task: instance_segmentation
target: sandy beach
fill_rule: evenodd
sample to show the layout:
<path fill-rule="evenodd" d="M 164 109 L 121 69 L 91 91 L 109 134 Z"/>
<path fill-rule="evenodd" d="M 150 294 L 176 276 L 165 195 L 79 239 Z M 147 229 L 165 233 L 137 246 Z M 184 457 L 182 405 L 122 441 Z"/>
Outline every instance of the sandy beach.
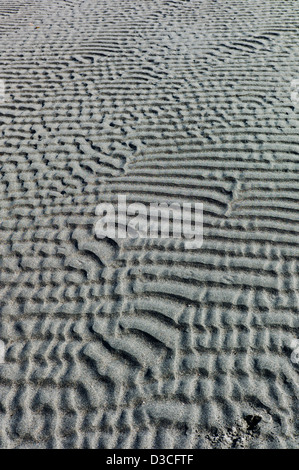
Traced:
<path fill-rule="evenodd" d="M 0 0 L 0 448 L 180 449 L 251 448 L 297 448 L 299 443 L 298 394 L 299 350 L 299 177 L 299 98 L 299 2 L 295 0 L 52 0 Z M 126 196 L 127 204 L 203 204 L 203 244 L 196 249 L 187 249 L 182 238 L 99 238 L 95 232 L 98 204 L 116 205 L 119 195 Z"/>

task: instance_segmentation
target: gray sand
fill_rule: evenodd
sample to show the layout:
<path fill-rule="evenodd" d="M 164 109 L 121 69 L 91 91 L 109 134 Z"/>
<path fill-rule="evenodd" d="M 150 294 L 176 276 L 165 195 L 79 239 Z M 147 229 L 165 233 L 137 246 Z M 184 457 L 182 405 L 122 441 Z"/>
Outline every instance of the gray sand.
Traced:
<path fill-rule="evenodd" d="M 86 1 L 0 0 L 0 77 L 6 84 L 6 101 L 0 104 L 0 338 L 5 344 L 5 362 L 0 367 L 0 447 L 5 448 L 262 448 L 297 447 L 299 439 L 298 364 L 291 361 L 291 341 L 298 338 L 298 283 L 298 161 L 298 110 L 290 98 L 290 81 L 299 78 L 299 2 L 290 0 L 181 0 L 92 0 Z M 201 250 L 185 250 L 181 240 L 98 240 L 94 234 L 95 208 L 102 201 L 114 202 L 118 194 L 125 194 L 130 202 L 189 201 L 204 203 L 204 242 Z"/>

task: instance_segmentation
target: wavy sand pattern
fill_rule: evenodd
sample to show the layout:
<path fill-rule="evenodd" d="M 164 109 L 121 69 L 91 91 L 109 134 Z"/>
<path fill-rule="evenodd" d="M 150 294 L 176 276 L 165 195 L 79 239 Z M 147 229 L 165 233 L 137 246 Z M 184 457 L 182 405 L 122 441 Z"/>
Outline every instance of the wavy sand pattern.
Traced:
<path fill-rule="evenodd" d="M 298 366 L 290 361 L 292 339 L 298 338 L 299 152 L 298 112 L 290 98 L 290 81 L 299 77 L 299 2 L 290 0 L 189 0 L 88 0 L 84 1 L 0 0 L 0 78 L 6 82 L 6 101 L 0 104 L 0 289 L 0 337 L 6 345 L 5 364 L 0 365 L 0 447 L 5 448 L 40 447 L 135 448 L 294 447 L 298 445 Z M 94 238 L 95 206 L 104 201 L 115 201 L 118 194 L 125 194 L 129 202 L 188 201 L 204 203 L 204 244 L 200 250 L 187 251 L 180 240 L 138 240 L 119 244 Z"/>

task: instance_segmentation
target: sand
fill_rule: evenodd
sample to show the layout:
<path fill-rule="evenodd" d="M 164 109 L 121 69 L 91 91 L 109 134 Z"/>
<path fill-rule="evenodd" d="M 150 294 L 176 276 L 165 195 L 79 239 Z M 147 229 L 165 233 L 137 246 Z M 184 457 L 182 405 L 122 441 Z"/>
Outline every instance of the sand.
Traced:
<path fill-rule="evenodd" d="M 149 448 L 153 449 L 232 448 L 290 448 L 298 446 L 298 363 L 291 361 L 292 341 L 299 338 L 298 325 L 298 188 L 298 110 L 291 98 L 291 81 L 299 78 L 299 2 L 290 0 L 188 0 L 90 0 L 86 1 L 0 0 L 0 78 L 6 83 L 5 101 L 0 103 L 0 338 L 5 344 L 5 362 L 0 367 L 0 448 Z M 204 205 L 204 243 L 199 250 L 186 250 L 180 239 L 98 240 L 94 232 L 96 205 L 115 201 L 118 194 L 126 195 L 129 202 L 198 202 Z"/>

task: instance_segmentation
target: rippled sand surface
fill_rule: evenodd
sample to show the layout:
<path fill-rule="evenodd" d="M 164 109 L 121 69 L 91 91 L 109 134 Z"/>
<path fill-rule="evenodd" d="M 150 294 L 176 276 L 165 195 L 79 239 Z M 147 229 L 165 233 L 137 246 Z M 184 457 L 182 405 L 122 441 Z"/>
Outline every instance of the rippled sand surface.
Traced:
<path fill-rule="evenodd" d="M 299 2 L 276 0 L 189 0 L 90 0 L 86 1 L 0 0 L 0 77 L 6 85 L 5 100 L 0 105 L 0 337 L 5 346 L 5 362 L 0 367 L 0 447 L 5 448 L 131 448 L 298 447 L 298 364 L 291 361 L 292 340 L 299 338 L 298 307 L 299 140 L 298 110 L 291 98 L 291 81 L 299 78 Z M 186 250 L 180 239 L 97 240 L 94 231 L 96 206 L 102 202 L 115 202 L 119 194 L 126 195 L 128 202 L 202 202 L 204 207 L 204 243 L 199 250 Z"/>

